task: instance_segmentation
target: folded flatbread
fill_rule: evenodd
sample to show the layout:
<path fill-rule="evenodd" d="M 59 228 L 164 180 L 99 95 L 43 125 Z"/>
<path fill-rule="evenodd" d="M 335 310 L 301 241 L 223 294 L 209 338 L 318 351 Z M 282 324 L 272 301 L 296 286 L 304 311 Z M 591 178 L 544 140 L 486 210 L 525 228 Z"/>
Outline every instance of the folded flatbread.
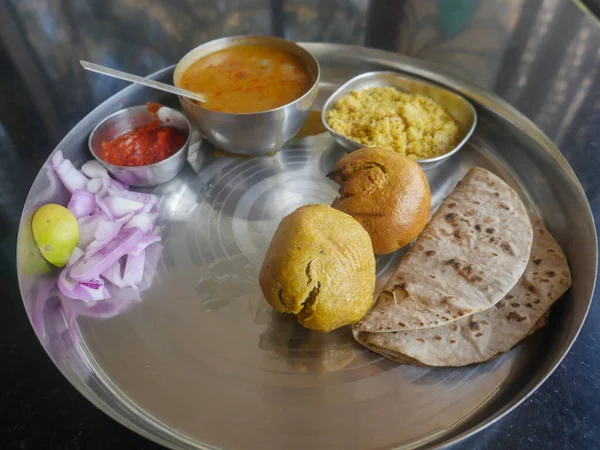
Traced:
<path fill-rule="evenodd" d="M 439 327 L 426 329 L 383 333 L 370 333 L 353 330 L 355 339 L 370 349 L 394 361 L 406 364 L 437 366 L 461 366 L 486 361 L 507 351 L 527 336 L 547 323 L 549 307 L 571 286 L 571 276 L 565 256 L 560 247 L 539 219 L 533 219 L 534 230 L 533 245 L 528 265 L 521 279 L 500 302 L 486 310 Z"/>
<path fill-rule="evenodd" d="M 377 299 L 369 313 L 354 326 L 357 331 L 378 332 L 403 331 L 436 327 L 487 309 L 502 299 L 517 282 L 525 270 L 531 249 L 532 229 L 528 215 L 518 195 L 501 179 L 482 168 L 472 168 L 443 202 L 413 246 L 406 254 Z"/>

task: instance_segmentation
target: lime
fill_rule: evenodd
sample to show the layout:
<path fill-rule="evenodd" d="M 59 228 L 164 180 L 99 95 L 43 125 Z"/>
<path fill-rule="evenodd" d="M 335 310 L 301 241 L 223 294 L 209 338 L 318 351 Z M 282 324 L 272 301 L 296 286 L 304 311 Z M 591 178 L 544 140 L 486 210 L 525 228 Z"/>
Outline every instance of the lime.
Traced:
<path fill-rule="evenodd" d="M 38 275 L 50 272 L 53 267 L 50 263 L 43 258 L 33 237 L 32 226 L 32 220 L 33 214 L 30 214 L 24 222 L 19 234 L 19 239 L 17 245 L 19 268 L 29 275 Z"/>
<path fill-rule="evenodd" d="M 33 236 L 38 248 L 45 259 L 52 264 L 59 267 L 65 266 L 74 248 L 78 244 L 79 238 L 79 229 L 77 220 L 73 214 L 66 208 L 57 204 L 48 204 L 39 208 L 33 216 L 32 225 Z"/>

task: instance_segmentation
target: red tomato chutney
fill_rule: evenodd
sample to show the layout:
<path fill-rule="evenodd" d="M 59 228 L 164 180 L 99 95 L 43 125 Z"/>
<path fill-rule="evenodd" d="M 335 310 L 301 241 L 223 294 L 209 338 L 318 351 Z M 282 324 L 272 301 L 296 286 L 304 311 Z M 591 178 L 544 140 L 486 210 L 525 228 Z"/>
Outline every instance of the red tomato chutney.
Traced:
<path fill-rule="evenodd" d="M 159 162 L 175 154 L 185 143 L 187 139 L 187 134 L 177 128 L 169 126 L 165 126 L 158 120 L 148 125 L 135 129 L 120 136 L 108 142 L 102 142 L 103 154 L 99 156 L 105 161 L 111 164 L 121 166 L 143 166 Z"/>

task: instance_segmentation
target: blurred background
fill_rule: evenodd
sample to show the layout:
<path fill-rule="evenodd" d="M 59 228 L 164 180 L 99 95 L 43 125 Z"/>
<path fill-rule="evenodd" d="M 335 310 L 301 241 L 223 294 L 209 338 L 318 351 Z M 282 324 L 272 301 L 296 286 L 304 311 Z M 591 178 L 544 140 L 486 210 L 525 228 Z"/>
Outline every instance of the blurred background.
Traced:
<path fill-rule="evenodd" d="M 270 34 L 296 41 L 332 42 L 375 47 L 421 58 L 441 65 L 501 95 L 541 126 L 559 145 L 577 112 L 589 117 L 594 111 L 593 98 L 588 94 L 594 80 L 599 77 L 599 53 L 597 24 L 570 0 L 331 0 L 226 0 L 222 1 L 192 0 L 0 0 L 1 34 L 4 61 L 12 70 L 2 70 L 2 84 L 20 81 L 37 101 L 32 104 L 52 135 L 63 136 L 89 109 L 126 85 L 118 81 L 104 80 L 81 70 L 78 61 L 82 59 L 140 74 L 147 74 L 174 63 L 191 48 L 216 37 L 240 34 Z M 9 120 L 4 100 L 1 121 Z M 66 122 L 60 119 L 66 114 L 72 118 Z M 4 86 L 4 95 L 11 95 Z"/>

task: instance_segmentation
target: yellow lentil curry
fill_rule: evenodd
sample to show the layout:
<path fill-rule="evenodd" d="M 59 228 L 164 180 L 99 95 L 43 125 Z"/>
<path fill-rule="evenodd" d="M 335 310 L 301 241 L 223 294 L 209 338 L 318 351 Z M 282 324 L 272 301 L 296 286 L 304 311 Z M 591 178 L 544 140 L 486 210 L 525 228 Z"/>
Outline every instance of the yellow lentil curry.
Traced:
<path fill-rule="evenodd" d="M 459 126 L 445 109 L 433 100 L 423 95 L 405 93 L 390 87 L 374 87 L 355 91 L 341 98 L 335 107 L 328 114 L 328 124 L 334 131 L 366 146 L 390 148 L 415 160 L 431 158 L 445 154 L 457 145 L 459 138 Z"/>
<path fill-rule="evenodd" d="M 229 113 L 250 113 L 264 111 L 280 107 L 296 100 L 306 93 L 314 82 L 314 77 L 299 57 L 285 50 L 258 45 L 240 45 L 227 48 L 208 55 L 196 61 L 187 68 L 182 75 L 178 85 L 191 91 L 203 93 L 207 100 L 203 107 L 207 109 Z"/>

